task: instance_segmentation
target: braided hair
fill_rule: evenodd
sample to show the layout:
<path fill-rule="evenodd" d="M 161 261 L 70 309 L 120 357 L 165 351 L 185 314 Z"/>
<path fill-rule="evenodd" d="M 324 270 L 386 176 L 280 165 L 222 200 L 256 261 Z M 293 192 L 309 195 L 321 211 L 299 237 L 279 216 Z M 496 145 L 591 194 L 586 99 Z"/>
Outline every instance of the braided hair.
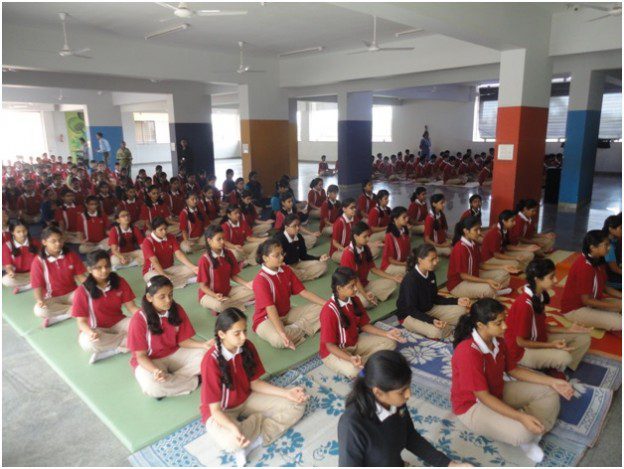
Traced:
<path fill-rule="evenodd" d="M 11 254 L 13 257 L 17 257 L 21 255 L 21 249 L 17 248 L 14 243 L 14 238 L 13 233 L 15 229 L 19 226 L 24 226 L 27 231 L 27 239 L 29 244 L 28 251 L 33 254 L 37 254 L 37 248 L 33 245 L 31 235 L 25 222 L 19 219 L 14 222 L 9 222 L 8 229 L 12 236 L 10 237 L 9 241 Z"/>
<path fill-rule="evenodd" d="M 436 193 L 431 196 L 430 199 L 431 210 L 434 216 L 433 217 L 434 220 L 433 225 L 434 232 L 442 228 L 446 230 L 449 229 L 443 211 L 436 212 L 434 205 L 440 202 L 445 199 L 444 195 L 440 193 Z M 439 213 L 439 218 L 437 217 L 437 213 Z"/>
<path fill-rule="evenodd" d="M 161 275 L 156 275 L 147 282 L 146 290 L 141 303 L 141 308 L 146 317 L 147 321 L 148 330 L 153 334 L 159 335 L 163 333 L 162 327 L 158 312 L 152 303 L 147 299 L 147 295 L 154 296 L 162 287 L 169 287 L 173 289 L 173 285 L 170 279 Z M 178 326 L 183 322 L 178 311 L 178 304 L 173 300 L 169 310 L 168 323 L 174 326 Z"/>
<path fill-rule="evenodd" d="M 193 192 L 189 192 L 186 197 L 186 205 L 188 216 L 188 221 L 193 225 L 196 221 L 195 214 L 190 211 L 190 208 L 188 204 L 188 199 L 194 195 L 197 199 L 197 195 Z M 196 206 L 197 217 L 203 224 L 205 221 L 205 217 L 201 210 Z"/>
<path fill-rule="evenodd" d="M 211 239 L 219 233 L 223 233 L 224 232 L 223 228 L 219 225 L 211 225 L 205 230 L 206 248 L 206 254 L 213 265 L 214 269 L 218 269 L 220 265 L 218 258 L 213 255 L 213 251 L 209 244 L 209 240 Z M 234 264 L 230 257 L 227 253 L 227 249 L 223 246 L 223 253 L 226 260 L 232 268 Z"/>
<path fill-rule="evenodd" d="M 360 255 L 357 251 L 357 246 L 355 236 L 359 236 L 366 231 L 370 231 L 370 227 L 367 223 L 360 221 L 353 226 L 351 232 L 351 242 L 353 246 L 354 257 L 357 265 L 361 265 L 362 259 Z M 363 256 L 368 263 L 372 262 L 373 258 L 369 245 L 364 245 Z"/>
<path fill-rule="evenodd" d="M 333 294 L 333 299 L 338 310 L 341 325 L 347 330 L 350 326 L 350 319 L 345 315 L 339 302 L 339 297 L 336 288 L 346 286 L 348 283 L 357 279 L 357 274 L 350 268 L 343 266 L 339 266 L 332 275 L 331 286 Z M 352 302 L 356 316 L 360 317 L 363 313 L 358 302 L 355 298 L 352 298 Z"/>
<path fill-rule="evenodd" d="M 498 315 L 505 311 L 505 306 L 493 298 L 481 298 L 472 305 L 468 314 L 462 315 L 459 320 L 454 332 L 453 345 L 454 349 L 462 342 L 470 337 L 473 329 L 477 329 L 477 323 L 486 324 L 496 319 Z"/>
<path fill-rule="evenodd" d="M 383 189 L 379 191 L 378 191 L 376 195 L 376 201 L 377 207 L 380 212 L 380 214 L 385 214 L 389 217 L 391 213 L 391 209 L 386 205 L 386 207 L 385 208 L 381 207 L 381 203 L 380 205 L 381 200 L 385 197 L 389 197 L 389 193 L 387 190 Z"/>
<path fill-rule="evenodd" d="M 515 212 L 511 210 L 503 210 L 499 215 L 497 224 L 502 236 L 501 252 L 505 252 L 506 248 L 510 241 L 509 238 L 509 232 L 505 232 L 504 227 L 504 222 L 510 219 L 515 217 Z"/>
<path fill-rule="evenodd" d="M 545 307 L 550 301 L 549 293 L 545 290 L 542 293 L 542 299 L 536 295 L 536 285 L 535 278 L 543 279 L 547 275 L 555 271 L 555 265 L 551 259 L 542 259 L 538 258 L 531 261 L 528 265 L 525 272 L 527 281 L 532 294 L 531 299 L 533 309 L 536 314 L 543 314 Z"/>
<path fill-rule="evenodd" d="M 247 317 L 240 309 L 231 307 L 221 312 L 218 316 L 215 325 L 215 344 L 216 358 L 221 375 L 221 384 L 229 390 L 233 389 L 234 382 L 230 372 L 230 368 L 225 358 L 222 353 L 222 341 L 218 332 L 227 332 L 236 323 L 240 321 L 247 321 Z M 242 356 L 243 368 L 248 379 L 252 378 L 256 372 L 257 367 L 255 358 L 249 346 L 250 342 L 246 340 L 242 347 Z"/>
<path fill-rule="evenodd" d="M 118 237 L 119 247 L 122 248 L 126 246 L 126 240 L 121 230 L 121 225 L 119 221 L 114 221 L 113 226 L 117 232 Z M 135 233 L 134 228 L 130 224 L 131 236 L 131 240 L 132 246 L 136 246 L 138 243 Z M 115 219 L 118 220 L 122 212 L 127 212 L 129 211 L 123 208 L 119 208 L 116 212 Z"/>
<path fill-rule="evenodd" d="M 103 250 L 99 249 L 92 252 L 87 255 L 86 260 L 87 267 L 93 268 L 100 260 L 106 260 L 109 267 L 110 267 L 111 263 L 109 254 Z M 92 299 L 96 299 L 102 297 L 102 290 L 97 286 L 97 282 L 91 273 L 89 273 L 86 279 L 83 283 L 84 288 L 86 289 Z M 110 284 L 111 289 L 116 290 L 115 289 L 119 288 L 120 282 L 120 277 L 115 272 L 111 272 L 108 277 L 108 281 Z"/>
<path fill-rule="evenodd" d="M 421 193 L 426 192 L 426 188 L 423 186 L 418 186 L 411 196 L 410 199 L 411 202 L 415 202 L 417 199 L 417 198 Z"/>

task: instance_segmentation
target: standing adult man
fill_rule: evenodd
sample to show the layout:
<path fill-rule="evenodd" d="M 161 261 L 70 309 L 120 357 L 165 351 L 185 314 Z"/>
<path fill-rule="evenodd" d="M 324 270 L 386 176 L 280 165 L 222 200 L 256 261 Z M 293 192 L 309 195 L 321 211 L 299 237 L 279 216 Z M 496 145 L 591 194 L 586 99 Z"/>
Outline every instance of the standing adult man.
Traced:
<path fill-rule="evenodd" d="M 122 141 L 120 147 L 117 151 L 116 155 L 116 159 L 120 164 L 120 169 L 127 168 L 127 176 L 131 178 L 131 173 L 132 155 L 131 151 L 127 147 L 125 141 Z"/>
<path fill-rule="evenodd" d="M 190 147 L 187 139 L 183 138 L 180 142 L 178 150 L 178 169 L 185 169 L 189 173 L 193 173 L 193 157 L 194 157 L 192 149 Z"/>
<path fill-rule="evenodd" d="M 102 132 L 97 132 L 96 137 L 99 143 L 99 149 L 96 151 L 101 154 L 104 162 L 107 168 L 109 165 L 109 161 L 111 149 L 110 143 L 104 137 Z"/>

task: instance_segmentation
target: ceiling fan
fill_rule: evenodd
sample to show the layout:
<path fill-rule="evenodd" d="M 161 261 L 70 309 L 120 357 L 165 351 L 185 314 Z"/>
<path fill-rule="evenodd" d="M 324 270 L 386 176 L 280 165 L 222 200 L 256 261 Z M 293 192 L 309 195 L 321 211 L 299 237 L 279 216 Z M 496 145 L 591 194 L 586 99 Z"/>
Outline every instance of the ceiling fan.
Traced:
<path fill-rule="evenodd" d="M 377 17 L 373 15 L 373 35 L 372 42 L 363 41 L 366 46 L 366 49 L 361 51 L 350 52 L 349 55 L 377 52 L 394 51 L 401 51 L 414 50 L 414 47 L 382 47 L 378 45 L 377 38 Z"/>
<path fill-rule="evenodd" d="M 246 15 L 248 11 L 238 11 L 230 10 L 226 11 L 218 10 L 194 10 L 189 8 L 187 2 L 180 2 L 177 7 L 168 3 L 160 2 L 155 2 L 158 5 L 173 11 L 175 17 L 179 18 L 186 19 L 198 16 L 231 16 Z M 176 19 L 177 18 L 166 18 L 159 21 L 164 22 Z"/>
<path fill-rule="evenodd" d="M 236 73 L 240 74 L 251 73 L 264 73 L 264 70 L 257 70 L 253 69 L 248 65 L 244 65 L 244 48 L 245 42 L 241 41 L 238 42 L 240 59 L 238 70 L 237 68 Z"/>
<path fill-rule="evenodd" d="M 593 19 L 586 21 L 588 22 L 592 22 L 600 20 L 611 17 L 621 17 L 622 13 L 622 5 L 620 4 L 615 5 L 611 8 L 593 4 L 590 3 L 582 4 L 582 5 L 588 8 L 600 11 L 606 12 L 606 14 Z"/>
<path fill-rule="evenodd" d="M 89 48 L 78 49 L 78 50 L 71 49 L 68 43 L 67 24 L 67 20 L 70 16 L 69 14 L 62 12 L 58 13 L 60 18 L 62 22 L 62 28 L 64 40 L 64 44 L 62 48 L 58 53 L 61 57 L 75 57 L 87 59 L 91 59 L 92 57 L 85 54 L 92 50 Z"/>

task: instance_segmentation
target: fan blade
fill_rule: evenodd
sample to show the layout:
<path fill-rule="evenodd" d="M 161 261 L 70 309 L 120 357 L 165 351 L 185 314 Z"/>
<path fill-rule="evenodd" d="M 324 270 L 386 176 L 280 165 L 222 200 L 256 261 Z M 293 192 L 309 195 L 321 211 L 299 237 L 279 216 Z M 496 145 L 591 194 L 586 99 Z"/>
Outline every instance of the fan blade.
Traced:
<path fill-rule="evenodd" d="M 346 55 L 354 55 L 367 53 L 370 51 L 368 50 L 362 50 L 360 51 L 350 52 Z"/>
<path fill-rule="evenodd" d="M 580 3 L 580 5 L 586 8 L 588 8 L 600 11 L 609 12 L 613 9 L 611 8 L 602 6 L 591 3 Z"/>
<path fill-rule="evenodd" d="M 87 59 L 92 59 L 92 57 L 77 53 L 73 53 L 69 56 L 75 57 Z"/>
<path fill-rule="evenodd" d="M 175 11 L 176 9 L 177 11 L 177 7 L 169 4 L 168 3 L 160 2 L 154 2 L 158 5 L 162 7 L 170 9 Z"/>
<path fill-rule="evenodd" d="M 159 20 L 160 23 L 164 23 L 180 19 L 174 15 L 173 17 L 162 19 Z"/>
<path fill-rule="evenodd" d="M 243 73 L 266 73 L 266 71 L 262 70 L 248 69 Z"/>
<path fill-rule="evenodd" d="M 413 50 L 416 48 L 410 47 L 381 47 L 377 50 L 382 51 L 400 51 Z"/>
<path fill-rule="evenodd" d="M 212 16 L 234 16 L 245 15 L 249 12 L 245 11 L 221 11 L 217 12 L 210 10 L 198 10 L 200 11 L 196 11 L 196 15 L 199 16 L 205 16 L 203 17 Z"/>
<path fill-rule="evenodd" d="M 609 14 L 608 14 L 589 20 L 585 21 L 588 22 L 592 22 L 600 20 L 606 18 L 613 16 Z"/>
<path fill-rule="evenodd" d="M 81 54 L 83 54 L 91 51 L 91 49 L 89 48 L 83 48 L 83 49 L 72 51 L 74 55 Z"/>

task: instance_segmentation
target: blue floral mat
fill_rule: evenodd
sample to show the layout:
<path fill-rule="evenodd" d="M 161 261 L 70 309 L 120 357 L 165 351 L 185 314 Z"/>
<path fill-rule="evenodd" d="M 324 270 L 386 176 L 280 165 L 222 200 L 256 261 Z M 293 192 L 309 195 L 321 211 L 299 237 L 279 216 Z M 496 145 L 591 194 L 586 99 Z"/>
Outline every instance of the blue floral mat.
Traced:
<path fill-rule="evenodd" d="M 449 400 L 450 378 L 450 344 L 425 339 L 415 334 L 408 334 L 409 341 L 398 349 L 409 359 L 414 372 L 412 395 L 408 405 L 417 430 L 442 451 L 454 459 L 466 461 L 475 465 L 499 466 L 503 465 L 522 466 L 532 465 L 520 449 L 476 435 L 465 428 L 452 414 Z M 249 457 L 249 466 L 336 466 L 338 462 L 337 422 L 344 409 L 344 400 L 350 388 L 349 380 L 326 369 L 317 356 L 271 380 L 276 384 L 283 386 L 302 385 L 311 397 L 304 418 L 281 438 L 270 446 L 255 450 Z M 577 371 L 579 376 L 592 377 L 593 383 L 607 385 L 603 388 L 578 382 L 579 377 L 573 377 L 576 395 L 572 402 L 563 404 L 560 418 L 552 432 L 546 435 L 540 443 L 546 456 L 540 466 L 574 466 L 579 462 L 588 446 L 594 444 L 599 435 L 611 402 L 612 390 L 617 388 L 621 379 L 620 363 L 600 357 L 588 356 L 584 366 Z M 130 456 L 129 461 L 134 466 L 233 466 L 233 459 L 228 453 L 218 450 L 206 434 L 200 421 L 196 420 L 156 443 Z M 406 451 L 403 458 L 411 465 L 422 465 L 421 461 Z"/>

